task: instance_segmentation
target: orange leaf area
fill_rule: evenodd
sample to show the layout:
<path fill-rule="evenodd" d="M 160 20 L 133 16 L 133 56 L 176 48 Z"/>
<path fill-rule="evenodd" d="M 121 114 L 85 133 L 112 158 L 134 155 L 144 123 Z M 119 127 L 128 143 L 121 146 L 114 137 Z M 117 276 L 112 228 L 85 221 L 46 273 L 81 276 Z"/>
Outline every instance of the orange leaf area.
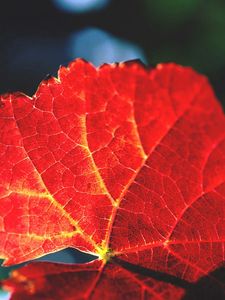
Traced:
<path fill-rule="evenodd" d="M 144 275 L 129 271 L 118 261 L 162 273 L 193 283 L 207 275 L 224 263 L 225 221 L 225 117 L 206 78 L 189 68 L 171 64 L 162 64 L 153 69 L 147 69 L 137 62 L 104 65 L 97 69 L 85 61 L 77 59 L 68 66 L 59 68 L 58 78 L 50 78 L 42 82 L 32 98 L 20 93 L 4 95 L 1 99 L 0 123 L 0 257 L 5 259 L 4 264 L 9 265 L 27 261 L 64 248 L 71 247 L 96 255 L 99 259 L 88 264 L 69 266 L 39 263 L 29 265 L 15 272 L 5 284 L 14 290 L 13 299 L 180 299 L 184 293 L 183 288 Z M 64 287 L 62 291 L 55 287 L 60 285 Z"/>

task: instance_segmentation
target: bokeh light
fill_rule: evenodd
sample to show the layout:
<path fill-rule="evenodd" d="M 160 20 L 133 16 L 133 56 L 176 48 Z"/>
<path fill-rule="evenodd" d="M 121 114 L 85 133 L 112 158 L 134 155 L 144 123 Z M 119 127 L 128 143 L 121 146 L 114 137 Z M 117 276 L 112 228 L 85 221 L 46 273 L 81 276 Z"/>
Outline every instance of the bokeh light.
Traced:
<path fill-rule="evenodd" d="M 0 291 L 0 300 L 9 300 L 11 295 L 10 293 L 2 291 Z"/>
<path fill-rule="evenodd" d="M 76 13 L 84 13 L 89 11 L 98 10 L 103 8 L 108 4 L 110 0 L 53 0 L 55 4 L 58 8 L 67 12 Z"/>
<path fill-rule="evenodd" d="M 72 34 L 69 39 L 69 43 L 68 48 L 70 60 L 76 57 L 81 57 L 91 62 L 96 66 L 98 66 L 104 63 L 110 63 L 123 61 L 135 59 L 139 59 L 146 64 L 147 61 L 144 52 L 139 46 L 128 41 L 115 37 L 107 32 L 100 29 L 91 27 Z"/>

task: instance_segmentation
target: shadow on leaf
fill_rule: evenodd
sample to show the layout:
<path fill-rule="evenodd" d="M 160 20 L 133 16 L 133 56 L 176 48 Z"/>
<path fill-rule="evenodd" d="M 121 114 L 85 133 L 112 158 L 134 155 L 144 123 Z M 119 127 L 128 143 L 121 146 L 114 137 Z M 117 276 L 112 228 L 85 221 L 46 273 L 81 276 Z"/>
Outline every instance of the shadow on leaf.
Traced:
<path fill-rule="evenodd" d="M 198 299 L 207 300 L 224 300 L 225 298 L 225 267 L 221 267 L 215 270 L 207 276 L 200 278 L 199 281 L 194 284 L 191 285 L 189 289 L 186 290 L 186 294 L 183 298 L 182 300 L 200 300 Z"/>
<path fill-rule="evenodd" d="M 169 274 L 162 272 L 149 269 L 121 260 L 117 258 L 113 258 L 114 263 L 115 263 L 132 272 L 138 274 L 158 280 L 164 282 L 169 283 L 182 288 L 186 290 L 185 296 L 181 299 L 184 300 L 225 300 L 225 270 L 224 266 L 221 267 L 215 270 L 208 275 L 201 278 L 195 283 L 192 283 L 185 280 Z"/>

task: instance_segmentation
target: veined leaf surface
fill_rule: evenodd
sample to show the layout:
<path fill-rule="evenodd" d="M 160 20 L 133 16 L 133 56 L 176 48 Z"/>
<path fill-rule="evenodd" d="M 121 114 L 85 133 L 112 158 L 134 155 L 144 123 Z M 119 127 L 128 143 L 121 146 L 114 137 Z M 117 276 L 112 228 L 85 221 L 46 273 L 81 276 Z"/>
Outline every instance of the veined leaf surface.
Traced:
<path fill-rule="evenodd" d="M 61 299 L 150 299 L 179 299 L 185 293 L 182 288 L 128 271 L 119 261 L 171 275 L 189 282 L 196 282 L 199 278 L 206 276 L 224 262 L 225 220 L 225 120 L 224 115 L 206 78 L 198 74 L 191 69 L 173 64 L 162 64 L 153 69 L 148 70 L 136 62 L 105 65 L 97 69 L 82 60 L 76 60 L 67 67 L 60 67 L 58 78 L 50 78 L 42 82 L 33 98 L 20 93 L 2 96 L 0 114 L 0 256 L 5 259 L 5 265 L 20 263 L 68 247 L 95 254 L 99 259 L 88 264 L 69 266 L 39 263 L 27 266 L 15 272 L 11 280 L 5 284 L 15 288 L 14 299 L 34 299 L 57 299 L 57 292 Z"/>

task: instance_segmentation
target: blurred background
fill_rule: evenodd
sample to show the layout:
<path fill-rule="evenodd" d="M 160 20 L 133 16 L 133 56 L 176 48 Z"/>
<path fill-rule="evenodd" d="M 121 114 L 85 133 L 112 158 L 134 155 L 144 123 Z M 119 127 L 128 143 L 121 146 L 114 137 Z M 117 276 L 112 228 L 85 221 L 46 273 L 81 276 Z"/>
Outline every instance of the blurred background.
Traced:
<path fill-rule="evenodd" d="M 40 81 L 48 74 L 55 75 L 59 65 L 65 64 L 77 57 L 82 57 L 90 61 L 97 66 L 105 62 L 121 61 L 139 58 L 146 64 L 154 65 L 160 62 L 173 61 L 184 65 L 188 65 L 207 75 L 213 85 L 217 95 L 221 102 L 225 105 L 225 0 L 175 0 L 171 1 L 165 0 L 40 0 L 36 1 L 24 0 L 1 1 L 0 8 L 0 93 L 12 91 L 22 91 L 32 95 L 35 91 Z M 69 262 L 80 261 L 91 259 L 74 251 L 69 250 L 44 259 Z M 9 269 L 0 268 L 0 278 L 7 276 Z M 8 295 L 3 294 L 0 299 L 7 299 Z"/>
<path fill-rule="evenodd" d="M 173 61 L 185 65 L 189 65 L 208 76 L 213 84 L 220 99 L 225 101 L 225 0 L 175 0 L 171 1 L 165 0 L 41 0 L 37 1 L 21 0 L 1 1 L 0 8 L 0 93 L 19 90 L 30 94 L 34 93 L 39 82 L 48 74 L 55 74 L 60 64 L 65 64 L 77 57 L 83 57 L 97 65 L 106 62 L 118 61 L 139 58 L 144 62 L 152 65 L 166 61 Z"/>

